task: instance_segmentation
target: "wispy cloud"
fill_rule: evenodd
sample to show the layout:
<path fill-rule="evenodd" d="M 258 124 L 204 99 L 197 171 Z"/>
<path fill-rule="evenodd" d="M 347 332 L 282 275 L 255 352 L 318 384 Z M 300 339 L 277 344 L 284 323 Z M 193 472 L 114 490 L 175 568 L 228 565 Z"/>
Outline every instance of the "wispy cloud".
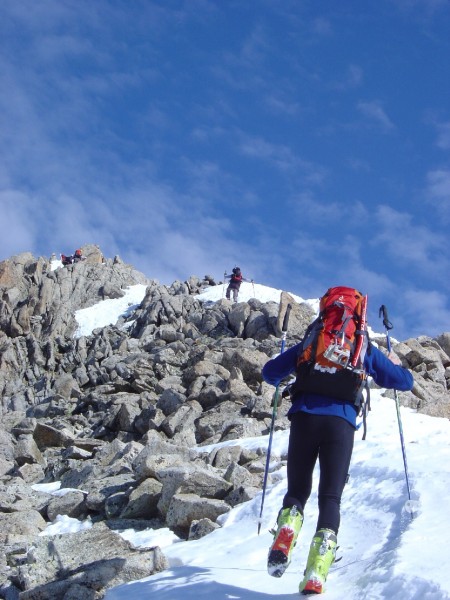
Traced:
<path fill-rule="evenodd" d="M 311 26 L 312 32 L 317 35 L 323 36 L 327 36 L 331 34 L 333 30 L 333 28 L 330 20 L 322 17 L 317 17 L 319 18 L 314 19 Z"/>
<path fill-rule="evenodd" d="M 398 257 L 397 252 L 409 252 L 410 243 L 393 247 L 387 247 L 385 237 L 374 235 L 373 241 L 379 248 L 376 262 L 370 260 L 366 243 L 358 236 L 349 234 L 318 236 L 303 231 L 294 236 L 291 243 L 292 249 L 290 254 L 298 269 L 299 289 L 306 290 L 311 293 L 311 297 L 318 297 L 329 287 L 335 285 L 345 285 L 355 287 L 369 296 L 368 311 L 369 324 L 376 331 L 380 331 L 382 326 L 377 312 L 382 303 L 388 306 L 395 325 L 393 336 L 404 340 L 403 332 L 408 331 L 410 336 L 426 335 L 437 335 L 446 329 L 446 324 L 450 322 L 450 310 L 448 306 L 448 292 L 443 290 L 440 285 L 439 273 L 435 273 L 434 286 L 426 282 L 422 288 L 409 278 L 411 266 L 416 269 L 414 257 L 404 267 L 404 275 L 400 280 L 397 276 L 398 270 L 392 266 Z M 302 272 L 301 263 L 311 266 L 315 273 L 314 277 Z M 366 242 L 370 243 L 370 233 Z"/>
<path fill-rule="evenodd" d="M 437 140 L 437 146 L 443 149 L 446 150 L 450 149 L 450 121 L 447 122 L 439 123 L 436 126 L 438 135 Z"/>
<path fill-rule="evenodd" d="M 360 202 L 343 201 L 339 202 L 328 197 L 320 196 L 311 192 L 303 192 L 294 196 L 290 202 L 291 210 L 304 222 L 311 226 L 329 227 L 334 226 L 337 231 L 341 231 L 345 234 L 353 228 L 367 224 L 370 214 L 367 208 Z"/>
<path fill-rule="evenodd" d="M 427 185 L 426 194 L 431 203 L 436 207 L 436 209 L 445 223 L 450 223 L 450 169 L 444 168 L 431 171 L 427 174 Z"/>
<path fill-rule="evenodd" d="M 255 65 L 261 65 L 267 55 L 269 48 L 264 26 L 260 23 L 258 23 L 249 34 L 242 45 L 240 50 L 239 59 L 240 65 L 249 68 L 254 69 Z"/>
<path fill-rule="evenodd" d="M 276 91 L 271 91 L 265 96 L 264 100 L 271 112 L 279 114 L 286 115 L 291 117 L 300 113 L 301 109 L 301 104 L 297 101 L 292 100 L 285 95 L 282 91 L 278 90 Z"/>
<path fill-rule="evenodd" d="M 369 295 L 370 301 L 370 317 L 373 322 L 375 318 L 375 307 L 387 301 L 395 294 L 396 284 L 388 270 L 384 268 L 382 256 L 372 268 L 367 263 L 367 248 L 359 236 L 341 231 L 338 223 L 333 230 L 334 234 L 320 236 L 316 234 L 308 234 L 308 228 L 293 236 L 291 258 L 296 261 L 299 274 L 302 274 L 302 264 L 308 264 L 308 273 L 313 269 L 315 276 L 309 280 L 305 280 L 305 289 L 311 292 L 311 297 L 318 297 L 329 287 L 336 285 L 352 286 Z M 329 231 L 330 227 L 325 226 L 323 230 Z"/>
<path fill-rule="evenodd" d="M 416 9 L 420 9 L 426 11 L 426 13 L 433 15 L 436 11 L 449 5 L 447 0 L 391 0 L 391 3 L 401 9 L 410 11 Z"/>
<path fill-rule="evenodd" d="M 371 171 L 371 167 L 370 163 L 366 160 L 363 160 L 359 158 L 351 157 L 347 159 L 347 163 L 352 170 L 356 172 L 365 172 L 367 173 Z"/>
<path fill-rule="evenodd" d="M 351 90 L 361 86 L 363 82 L 364 78 L 364 73 L 363 69 L 359 66 L 355 64 L 350 64 L 340 79 L 333 83 L 332 87 L 337 90 L 342 91 Z"/>
<path fill-rule="evenodd" d="M 0 239 L 0 261 L 13 254 L 18 254 L 27 250 L 33 250 L 38 225 L 33 214 L 33 202 L 25 195 L 18 191 L 5 189 L 0 192 L 0 203 L 3 227 Z"/>
<path fill-rule="evenodd" d="M 393 130 L 395 126 L 385 111 L 382 104 L 379 100 L 374 100 L 372 101 L 364 102 L 362 101 L 357 104 L 357 109 L 368 121 L 373 123 L 379 127 L 385 134 Z"/>
<path fill-rule="evenodd" d="M 265 28 L 262 23 L 257 23 L 250 32 L 240 44 L 235 51 L 227 50 L 223 55 L 223 59 L 219 65 L 215 65 L 211 68 L 211 72 L 215 74 L 217 80 L 230 86 L 237 89 L 245 89 L 266 88 L 267 84 L 265 77 L 267 73 L 264 68 L 268 57 L 270 57 L 271 50 L 270 41 L 266 35 Z"/>
<path fill-rule="evenodd" d="M 404 269 L 410 269 L 412 264 L 416 276 L 420 274 L 422 280 L 438 282 L 446 289 L 450 289 L 450 282 L 447 277 L 450 269 L 450 260 L 448 254 L 444 250 L 447 246 L 447 236 L 439 233 L 425 225 L 416 225 L 411 215 L 394 209 L 385 205 L 380 205 L 375 214 L 378 227 L 372 243 L 384 250 L 393 264 L 402 265 Z M 409 272 L 405 271 L 405 280 Z"/>
<path fill-rule="evenodd" d="M 448 307 L 448 293 L 441 290 L 419 289 L 412 286 L 406 289 L 404 293 L 403 313 L 399 316 L 400 320 L 399 324 L 402 329 L 407 330 L 411 332 L 411 336 L 428 335 L 433 331 L 435 336 L 448 330 L 448 323 L 450 323 L 450 311 Z"/>
<path fill-rule="evenodd" d="M 274 167 L 283 171 L 291 171 L 300 172 L 302 177 L 308 181 L 308 183 L 316 185 L 321 184 L 326 176 L 326 171 L 323 166 L 303 159 L 296 154 L 288 145 L 273 143 L 259 136 L 253 136 L 249 135 L 244 132 L 239 132 L 238 138 L 239 142 L 238 148 L 243 155 L 263 161 L 272 164 Z"/>

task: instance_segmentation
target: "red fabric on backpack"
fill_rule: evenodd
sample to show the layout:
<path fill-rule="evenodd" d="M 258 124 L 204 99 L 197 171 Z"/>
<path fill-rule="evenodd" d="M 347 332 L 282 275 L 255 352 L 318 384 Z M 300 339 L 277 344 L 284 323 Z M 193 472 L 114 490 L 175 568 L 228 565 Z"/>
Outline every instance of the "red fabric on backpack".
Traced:
<path fill-rule="evenodd" d="M 337 343 L 353 357 L 356 346 L 355 341 L 355 333 L 360 326 L 365 298 L 357 289 L 340 286 L 338 287 L 330 288 L 320 300 L 320 306 L 319 317 L 323 326 L 317 337 L 316 344 L 312 343 L 307 346 L 299 357 L 298 364 L 313 360 L 326 367 L 333 367 L 337 364 L 329 360 L 323 354 L 331 344 Z"/>
<path fill-rule="evenodd" d="M 340 286 L 329 289 L 321 299 L 319 315 L 308 329 L 303 340 L 303 346 L 297 360 L 297 378 L 294 386 L 296 390 L 326 395 L 345 400 L 351 400 L 358 403 L 366 377 L 363 367 L 367 338 L 366 317 L 367 297 L 362 295 L 357 289 Z"/>

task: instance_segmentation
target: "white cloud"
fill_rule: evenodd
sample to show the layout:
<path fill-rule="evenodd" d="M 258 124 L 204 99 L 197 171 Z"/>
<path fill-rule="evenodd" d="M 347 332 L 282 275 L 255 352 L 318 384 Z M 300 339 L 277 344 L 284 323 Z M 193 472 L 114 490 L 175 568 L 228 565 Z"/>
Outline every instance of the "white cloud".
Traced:
<path fill-rule="evenodd" d="M 322 36 L 327 36 L 331 34 L 333 30 L 330 20 L 320 17 L 313 20 L 312 25 L 312 33 Z"/>
<path fill-rule="evenodd" d="M 448 239 L 446 235 L 440 234 L 434 230 L 424 225 L 415 225 L 410 214 L 396 210 L 386 205 L 380 205 L 375 212 L 377 227 L 372 244 L 383 249 L 392 263 L 407 269 L 413 269 L 415 277 L 419 276 L 424 280 L 439 282 L 444 288 L 449 289 L 450 283 L 448 279 L 448 273 L 450 269 L 449 253 L 445 251 L 448 246 Z"/>
<path fill-rule="evenodd" d="M 305 222 L 309 226 L 328 227 L 333 226 L 345 233 L 355 227 L 361 227 L 366 224 L 370 214 L 366 207 L 360 202 L 340 201 L 334 200 L 323 196 L 319 197 L 309 192 L 304 192 L 295 196 L 290 202 L 293 211 L 298 217 L 301 222 Z"/>
<path fill-rule="evenodd" d="M 242 66 L 253 68 L 261 63 L 264 59 L 268 51 L 269 47 L 264 28 L 261 24 L 257 24 L 247 37 L 241 47 L 239 61 Z"/>
<path fill-rule="evenodd" d="M 428 189 L 430 194 L 432 198 L 446 202 L 450 202 L 450 169 L 437 169 L 429 173 L 427 177 L 429 185 Z"/>
<path fill-rule="evenodd" d="M 359 87 L 363 83 L 364 73 L 363 69 L 359 66 L 354 64 L 350 64 L 344 74 L 340 78 L 339 80 L 332 85 L 333 88 L 340 91 L 344 91 L 355 88 Z"/>
<path fill-rule="evenodd" d="M 21 253 L 25 251 L 30 251 L 34 246 L 36 231 L 38 224 L 35 218 L 35 212 L 32 200 L 24 194 L 13 190 L 5 190 L 0 191 L 0 210 L 2 218 L 2 232 L 0 238 L 0 260 L 4 260 L 12 255 Z"/>
<path fill-rule="evenodd" d="M 448 0 L 391 0 L 392 3 L 402 9 L 408 10 L 419 9 L 423 9 L 427 13 L 431 15 L 433 14 L 441 8 L 448 6 Z"/>
<path fill-rule="evenodd" d="M 448 304 L 448 294 L 439 290 L 410 288 L 404 291 L 404 312 L 402 316 L 404 323 L 404 328 L 411 332 L 411 336 L 427 335 L 436 336 L 448 330 L 450 321 L 450 310 Z"/>
<path fill-rule="evenodd" d="M 445 223 L 450 223 L 450 169 L 443 168 L 434 170 L 428 173 L 427 178 L 427 185 L 426 194 L 429 199 L 436 208 Z"/>
<path fill-rule="evenodd" d="M 326 171 L 322 166 L 303 159 L 296 155 L 294 151 L 287 145 L 273 143 L 259 136 L 252 136 L 243 132 L 239 132 L 238 139 L 238 148 L 241 153 L 246 156 L 268 162 L 281 171 L 294 171 L 310 184 L 318 185 L 322 183 L 326 176 Z"/>
<path fill-rule="evenodd" d="M 363 78 L 364 73 L 362 68 L 357 65 L 351 64 L 347 70 L 347 75 L 346 80 L 349 86 L 354 87 L 361 85 Z"/>
<path fill-rule="evenodd" d="M 271 91 L 265 96 L 264 100 L 267 105 L 272 112 L 280 114 L 284 114 L 291 117 L 297 115 L 301 110 L 301 106 L 299 102 L 293 101 L 286 97 L 279 89 L 275 91 Z"/>
<path fill-rule="evenodd" d="M 356 288 L 369 297 L 369 324 L 376 329 L 378 314 L 378 307 L 384 303 L 391 304 L 390 299 L 398 297 L 397 284 L 392 278 L 388 265 L 385 265 L 380 252 L 380 258 L 372 268 L 368 266 L 368 255 L 365 240 L 356 234 L 344 234 L 334 235 L 330 232 L 340 231 L 338 224 L 333 230 L 328 226 L 323 227 L 323 235 L 319 236 L 302 232 L 294 237 L 290 254 L 295 264 L 295 269 L 299 276 L 295 278 L 295 282 L 299 286 L 292 289 L 304 297 L 320 297 L 327 288 L 336 285 L 343 285 Z M 307 271 L 303 274 L 302 264 L 308 264 Z M 289 266 L 286 271 L 292 271 L 293 266 Z M 313 276 L 307 274 L 313 272 Z"/>
<path fill-rule="evenodd" d="M 383 107 L 381 102 L 377 100 L 372 100 L 374 101 L 364 102 L 362 101 L 357 104 L 357 108 L 359 111 L 365 118 L 379 126 L 384 133 L 389 132 L 394 129 L 394 124 L 388 116 Z"/>
<path fill-rule="evenodd" d="M 442 148 L 442 149 L 446 150 L 450 149 L 450 122 L 445 122 L 443 123 L 439 123 L 436 125 L 438 134 L 437 143 L 438 147 Z"/>
<path fill-rule="evenodd" d="M 357 172 L 361 172 L 370 173 L 371 171 L 371 166 L 369 162 L 369 161 L 354 157 L 350 157 L 347 161 L 347 163 L 351 169 Z"/>

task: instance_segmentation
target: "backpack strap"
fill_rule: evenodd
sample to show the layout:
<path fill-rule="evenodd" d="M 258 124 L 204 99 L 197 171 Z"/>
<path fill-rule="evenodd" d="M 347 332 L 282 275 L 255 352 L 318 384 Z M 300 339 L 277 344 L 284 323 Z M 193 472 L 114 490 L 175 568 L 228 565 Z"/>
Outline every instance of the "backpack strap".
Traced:
<path fill-rule="evenodd" d="M 367 379 L 364 386 L 364 390 L 366 393 L 366 398 L 362 404 L 360 413 L 362 417 L 363 433 L 362 440 L 366 440 L 367 428 L 367 413 L 371 410 L 370 399 L 370 390 Z"/>
<path fill-rule="evenodd" d="M 323 312 L 321 312 L 315 320 L 310 324 L 306 330 L 303 338 L 300 343 L 299 348 L 297 354 L 297 359 L 301 355 L 303 351 L 308 345 L 312 344 L 311 356 L 310 357 L 310 362 L 314 362 L 316 355 L 317 351 L 318 337 L 318 333 L 322 330 L 324 326 L 323 321 Z"/>

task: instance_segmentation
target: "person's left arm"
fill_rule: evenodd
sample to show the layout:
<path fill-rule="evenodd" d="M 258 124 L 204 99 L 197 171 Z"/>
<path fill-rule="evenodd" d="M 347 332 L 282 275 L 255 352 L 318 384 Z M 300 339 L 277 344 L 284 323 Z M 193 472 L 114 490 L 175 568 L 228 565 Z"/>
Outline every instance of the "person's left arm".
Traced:
<path fill-rule="evenodd" d="M 364 365 L 366 372 L 373 377 L 374 380 L 380 387 L 402 391 L 406 391 L 411 390 L 414 384 L 414 380 L 411 371 L 396 364 L 391 360 L 376 347 L 372 345 L 365 358 Z"/>

